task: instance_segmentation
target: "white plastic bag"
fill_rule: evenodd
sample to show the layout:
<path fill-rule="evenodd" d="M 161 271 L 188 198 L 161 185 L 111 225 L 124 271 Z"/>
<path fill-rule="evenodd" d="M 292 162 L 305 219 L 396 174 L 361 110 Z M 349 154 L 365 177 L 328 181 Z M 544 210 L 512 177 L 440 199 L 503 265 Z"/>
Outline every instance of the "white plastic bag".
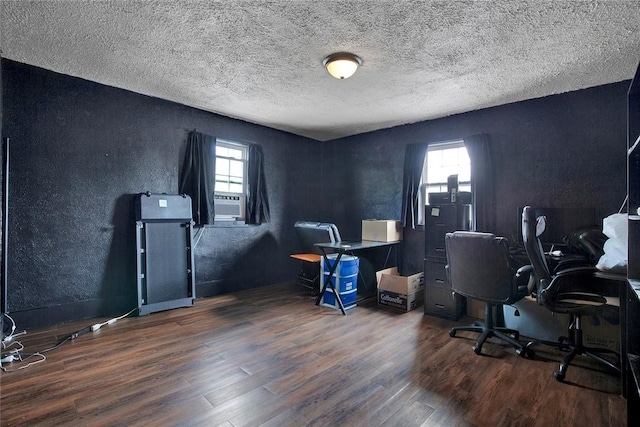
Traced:
<path fill-rule="evenodd" d="M 613 214 L 603 219 L 603 233 L 611 239 L 623 239 L 627 242 L 627 231 L 628 229 L 627 214 L 622 214 Z"/>
<path fill-rule="evenodd" d="M 623 270 L 627 268 L 628 252 L 627 246 L 628 242 L 628 223 L 626 214 L 613 214 L 603 219 L 603 233 L 609 238 L 604 244 L 603 249 L 605 253 L 601 257 L 595 267 L 602 270 Z"/>

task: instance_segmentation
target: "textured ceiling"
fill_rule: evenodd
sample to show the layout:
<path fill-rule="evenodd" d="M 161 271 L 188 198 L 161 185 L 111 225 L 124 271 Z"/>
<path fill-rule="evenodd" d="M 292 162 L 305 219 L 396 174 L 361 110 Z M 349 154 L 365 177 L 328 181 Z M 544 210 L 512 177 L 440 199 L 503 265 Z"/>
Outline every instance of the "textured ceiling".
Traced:
<path fill-rule="evenodd" d="M 588 87 L 630 79 L 640 58 L 640 3 L 636 1 L 403 1 L 399 0 L 337 1 L 230 1 L 57 1 L 0 0 L 0 48 L 5 58 L 143 94 L 149 95 L 320 140 L 325 140 Z M 363 58 L 363 65 L 352 78 L 341 81 L 331 78 L 321 65 L 325 55 L 347 50 Z"/>

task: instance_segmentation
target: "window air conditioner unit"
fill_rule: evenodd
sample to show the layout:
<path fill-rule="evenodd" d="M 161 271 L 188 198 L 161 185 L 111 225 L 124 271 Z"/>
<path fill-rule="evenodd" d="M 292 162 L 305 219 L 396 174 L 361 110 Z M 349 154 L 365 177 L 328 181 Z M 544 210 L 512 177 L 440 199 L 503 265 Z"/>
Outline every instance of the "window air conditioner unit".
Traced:
<path fill-rule="evenodd" d="M 245 213 L 246 199 L 246 195 L 230 194 L 219 194 L 214 194 L 215 218 L 218 219 L 229 219 L 244 218 Z"/>

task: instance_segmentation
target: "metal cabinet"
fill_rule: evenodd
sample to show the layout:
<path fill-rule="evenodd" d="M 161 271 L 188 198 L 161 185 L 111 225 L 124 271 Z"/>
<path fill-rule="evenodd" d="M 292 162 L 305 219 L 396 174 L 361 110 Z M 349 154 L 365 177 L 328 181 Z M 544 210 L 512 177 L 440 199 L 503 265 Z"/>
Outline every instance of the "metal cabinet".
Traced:
<path fill-rule="evenodd" d="M 425 207 L 425 254 L 424 265 L 425 283 L 424 314 L 432 315 L 453 320 L 457 320 L 466 313 L 466 298 L 452 292 L 450 283 L 447 281 L 445 267 L 447 262 L 445 248 L 445 233 L 461 230 L 471 230 L 471 205 L 465 204 L 444 204 L 442 205 L 429 205 Z"/>

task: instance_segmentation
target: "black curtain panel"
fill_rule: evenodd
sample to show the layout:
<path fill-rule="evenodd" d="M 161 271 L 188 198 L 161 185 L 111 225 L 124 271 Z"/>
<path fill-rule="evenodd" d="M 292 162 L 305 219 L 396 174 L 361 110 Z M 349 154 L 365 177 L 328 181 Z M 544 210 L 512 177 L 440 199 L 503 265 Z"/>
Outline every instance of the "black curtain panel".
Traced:
<path fill-rule="evenodd" d="M 270 213 L 264 167 L 264 157 L 262 147 L 256 144 L 251 144 L 249 148 L 248 171 L 248 193 L 246 211 L 246 224 L 258 224 L 270 222 Z"/>
<path fill-rule="evenodd" d="M 403 186 L 403 201 L 401 217 L 403 226 L 405 227 L 410 225 L 414 230 L 419 221 L 418 212 L 420 211 L 418 206 L 421 176 L 423 168 L 425 156 L 428 146 L 425 142 L 420 144 L 412 144 L 408 145 L 405 152 Z"/>
<path fill-rule="evenodd" d="M 215 166 L 216 160 L 215 156 L 216 142 L 215 137 L 201 133 L 194 130 L 188 133 L 187 143 L 184 161 L 179 184 L 179 190 L 181 194 L 186 194 L 190 196 L 192 200 L 193 219 L 196 225 L 205 225 L 214 223 L 215 214 L 214 210 Z"/>
<path fill-rule="evenodd" d="M 473 214 L 473 229 L 477 231 L 491 232 L 495 232 L 495 188 L 493 168 L 493 162 L 491 154 L 489 137 L 485 134 L 479 134 L 463 138 L 470 158 L 471 168 L 471 183 Z"/>

